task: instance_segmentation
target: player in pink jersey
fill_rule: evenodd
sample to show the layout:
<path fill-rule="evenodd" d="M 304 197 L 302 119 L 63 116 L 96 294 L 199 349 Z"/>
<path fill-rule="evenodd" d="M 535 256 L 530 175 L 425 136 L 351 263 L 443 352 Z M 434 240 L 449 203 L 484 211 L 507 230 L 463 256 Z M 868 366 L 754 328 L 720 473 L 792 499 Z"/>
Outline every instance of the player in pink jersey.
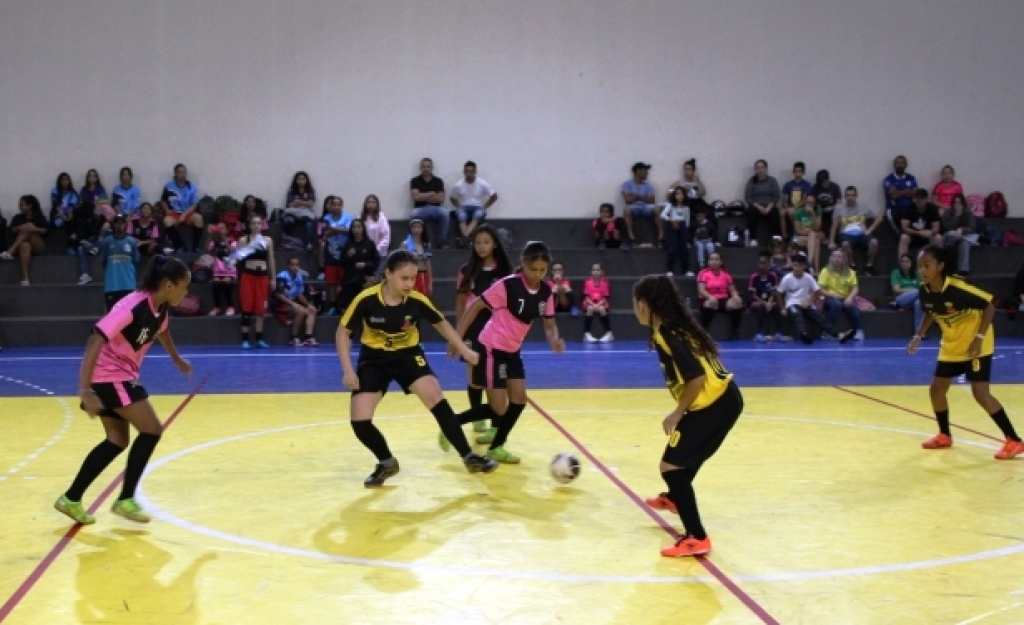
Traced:
<path fill-rule="evenodd" d="M 525 370 L 520 350 L 534 320 L 543 318 L 545 334 L 552 351 L 559 354 L 565 350 L 564 341 L 560 338 L 554 315 L 554 300 L 551 288 L 545 281 L 551 259 L 550 251 L 542 241 L 532 241 L 525 246 L 521 256 L 519 271 L 498 281 L 473 302 L 459 320 L 457 332 L 463 338 L 479 313 L 487 309 L 492 310 L 491 317 L 481 332 L 478 341 L 481 352 L 479 362 L 474 366 L 473 381 L 486 389 L 488 403 L 461 413 L 458 417 L 463 424 L 489 418 L 497 423 L 487 457 L 502 463 L 517 463 L 521 460 L 504 448 L 508 436 L 526 406 Z M 455 356 L 455 347 L 448 346 L 449 355 Z M 442 438 L 442 448 L 446 448 L 446 441 Z"/>
<path fill-rule="evenodd" d="M 191 280 L 189 269 L 182 260 L 157 255 L 151 262 L 141 288 L 120 300 L 109 313 L 97 323 L 88 341 L 80 372 L 79 393 L 82 408 L 91 418 L 100 416 L 107 437 L 87 455 L 72 485 L 54 504 L 55 508 L 82 525 L 96 522 L 80 502 L 85 491 L 128 445 L 130 438 L 129 424 L 135 426 L 139 433 L 129 453 L 121 495 L 111 508 L 114 513 L 133 521 L 145 523 L 150 520 L 134 499 L 135 490 L 162 433 L 162 425 L 148 399 L 148 394 L 139 381 L 139 372 L 143 360 L 154 340 L 161 343 L 178 369 L 191 376 L 192 366 L 179 355 L 168 329 L 168 309 L 179 304 L 186 294 Z"/>

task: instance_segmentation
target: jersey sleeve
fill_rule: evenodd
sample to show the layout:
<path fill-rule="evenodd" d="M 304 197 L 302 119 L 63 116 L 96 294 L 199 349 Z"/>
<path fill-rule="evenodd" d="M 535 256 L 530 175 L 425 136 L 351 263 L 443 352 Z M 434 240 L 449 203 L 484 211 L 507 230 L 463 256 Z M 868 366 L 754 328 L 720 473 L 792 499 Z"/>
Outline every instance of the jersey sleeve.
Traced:
<path fill-rule="evenodd" d="M 499 280 L 486 290 L 480 298 L 489 308 L 494 309 L 507 308 L 507 288 L 504 280 Z"/>
<path fill-rule="evenodd" d="M 664 328 L 660 328 L 659 331 L 666 346 L 668 347 L 670 355 L 679 372 L 685 380 L 691 380 L 706 374 L 704 368 L 698 360 L 693 355 L 689 348 L 682 339 L 665 330 Z"/>
<path fill-rule="evenodd" d="M 373 299 L 371 295 L 364 295 L 357 298 L 354 304 L 349 306 L 342 318 L 341 324 L 351 331 L 354 332 L 361 328 L 367 305 L 367 302 Z"/>
<path fill-rule="evenodd" d="M 121 306 L 116 306 L 95 325 L 94 329 L 108 341 L 123 330 L 133 322 L 133 309 L 131 306 L 123 305 Z"/>
<path fill-rule="evenodd" d="M 957 295 L 957 303 L 961 309 L 971 309 L 982 310 L 986 309 L 993 299 L 992 294 L 966 283 L 956 284 L 950 287 L 954 289 Z"/>
<path fill-rule="evenodd" d="M 545 305 L 543 316 L 546 318 L 551 318 L 555 316 L 555 304 L 554 293 L 550 292 L 546 300 Z"/>
<path fill-rule="evenodd" d="M 429 298 L 419 292 L 413 291 L 409 297 L 419 305 L 420 311 L 420 316 L 428 321 L 431 325 L 435 325 L 445 320 L 444 316 L 434 305 Z"/>

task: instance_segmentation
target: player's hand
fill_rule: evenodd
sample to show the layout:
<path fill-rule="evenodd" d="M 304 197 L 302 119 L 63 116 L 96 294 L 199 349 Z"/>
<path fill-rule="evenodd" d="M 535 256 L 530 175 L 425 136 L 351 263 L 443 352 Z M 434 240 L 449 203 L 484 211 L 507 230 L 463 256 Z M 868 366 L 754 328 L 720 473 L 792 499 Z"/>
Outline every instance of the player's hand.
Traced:
<path fill-rule="evenodd" d="M 564 339 L 560 338 L 550 344 L 551 350 L 555 353 L 561 353 L 565 352 L 565 344 Z"/>
<path fill-rule="evenodd" d="M 977 358 L 980 354 L 982 347 L 983 339 L 976 337 L 971 343 L 968 352 L 968 358 L 973 359 Z"/>
<path fill-rule="evenodd" d="M 446 347 L 446 351 L 447 355 L 450 359 L 454 359 L 458 357 L 460 353 L 459 346 L 449 343 Z"/>
<path fill-rule="evenodd" d="M 79 398 L 83 408 L 90 418 L 95 418 L 104 408 L 98 397 L 92 391 L 88 391 L 80 393 Z"/>
<path fill-rule="evenodd" d="M 914 336 L 911 340 L 907 347 L 907 351 L 909 355 L 916 355 L 920 344 L 920 337 Z"/>
<path fill-rule="evenodd" d="M 466 362 L 472 366 L 476 366 L 479 362 L 480 358 L 480 354 L 474 351 L 467 348 L 461 355 Z"/>
<path fill-rule="evenodd" d="M 193 372 L 193 368 L 191 364 L 188 360 L 182 358 L 178 358 L 174 363 L 177 369 L 182 373 L 191 378 Z"/>
<path fill-rule="evenodd" d="M 667 436 L 671 436 L 682 418 L 682 414 L 678 414 L 674 412 L 666 417 L 662 423 L 664 432 Z"/>
<path fill-rule="evenodd" d="M 359 380 L 357 375 L 353 372 L 343 374 L 343 386 L 351 390 L 359 390 Z"/>

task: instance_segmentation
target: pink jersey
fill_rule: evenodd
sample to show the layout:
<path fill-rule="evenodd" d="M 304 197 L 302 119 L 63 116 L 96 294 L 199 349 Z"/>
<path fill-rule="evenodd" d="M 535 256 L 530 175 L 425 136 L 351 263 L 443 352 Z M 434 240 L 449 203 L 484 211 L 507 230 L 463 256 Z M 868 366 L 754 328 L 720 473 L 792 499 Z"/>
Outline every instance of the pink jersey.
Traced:
<path fill-rule="evenodd" d="M 533 321 L 539 317 L 553 317 L 555 313 L 554 299 L 550 286 L 543 280 L 535 291 L 529 289 L 524 277 L 520 274 L 513 274 L 498 281 L 482 294 L 482 299 L 493 311 L 490 319 L 480 334 L 479 342 L 487 348 L 512 353 L 518 352 L 528 333 Z"/>
<path fill-rule="evenodd" d="M 957 194 L 963 194 L 963 189 L 959 182 L 953 181 L 947 182 L 941 181 L 934 186 L 933 191 L 936 203 L 947 208 L 952 205 L 953 197 Z"/>
<path fill-rule="evenodd" d="M 602 278 L 601 282 L 597 283 L 594 278 L 589 278 L 584 281 L 584 290 L 585 298 L 595 303 L 603 300 L 607 300 L 610 296 L 610 286 L 607 278 Z"/>
<path fill-rule="evenodd" d="M 141 363 L 157 335 L 168 330 L 168 318 L 166 305 L 159 310 L 154 307 L 152 294 L 147 291 L 135 291 L 119 301 L 110 312 L 95 325 L 94 330 L 108 340 L 102 348 L 92 376 L 92 383 L 138 381 Z"/>
<path fill-rule="evenodd" d="M 730 295 L 729 287 L 733 284 L 733 280 L 730 274 L 722 268 L 717 275 L 708 267 L 700 272 L 697 279 L 699 283 L 704 283 L 707 291 L 710 296 L 716 299 L 727 299 Z"/>

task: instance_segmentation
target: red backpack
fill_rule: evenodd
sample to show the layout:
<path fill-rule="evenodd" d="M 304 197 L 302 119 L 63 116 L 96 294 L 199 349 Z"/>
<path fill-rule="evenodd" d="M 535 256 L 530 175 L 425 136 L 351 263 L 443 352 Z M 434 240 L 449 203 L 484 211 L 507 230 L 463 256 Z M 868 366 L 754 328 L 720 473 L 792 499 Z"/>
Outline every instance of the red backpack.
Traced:
<path fill-rule="evenodd" d="M 1005 198 L 1001 192 L 996 191 L 991 193 L 986 199 L 985 204 L 985 218 L 1001 218 L 1007 216 L 1008 207 Z"/>
<path fill-rule="evenodd" d="M 979 193 L 972 193 L 966 197 L 968 211 L 969 210 L 976 218 L 984 218 L 986 213 L 985 208 L 985 196 Z"/>

